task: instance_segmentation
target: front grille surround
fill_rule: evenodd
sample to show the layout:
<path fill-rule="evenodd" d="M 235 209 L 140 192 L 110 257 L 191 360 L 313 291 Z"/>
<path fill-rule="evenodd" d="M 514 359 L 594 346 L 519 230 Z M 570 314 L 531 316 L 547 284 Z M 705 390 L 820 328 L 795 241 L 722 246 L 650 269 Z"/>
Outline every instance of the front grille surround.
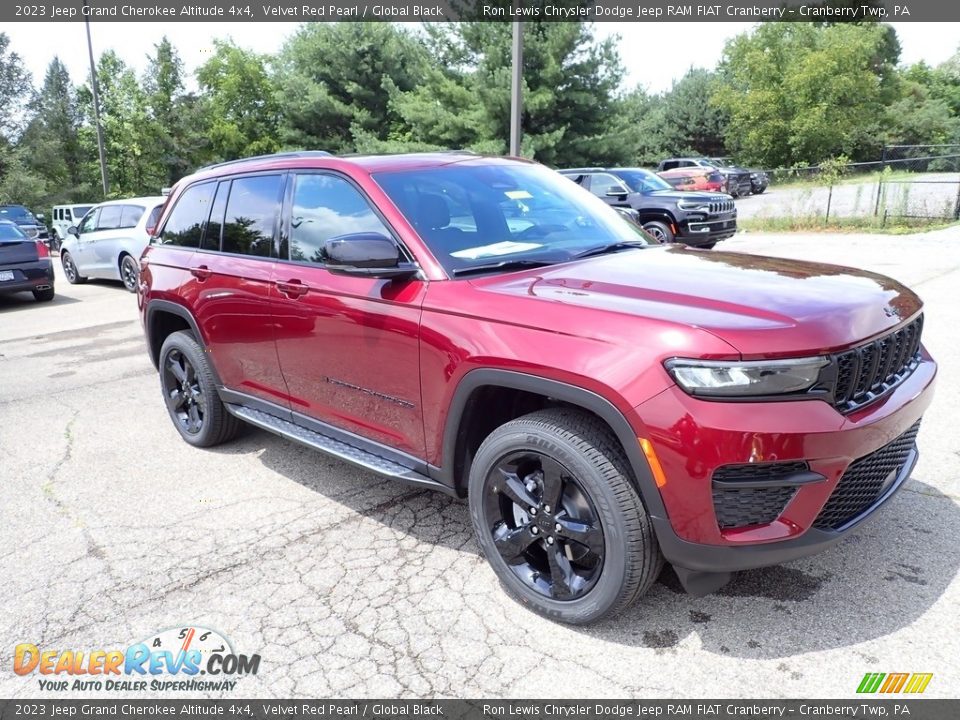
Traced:
<path fill-rule="evenodd" d="M 839 530 L 861 517 L 873 507 L 890 488 L 889 479 L 892 472 L 900 475 L 915 449 L 915 444 L 920 425 L 919 419 L 911 428 L 888 444 L 852 462 L 844 473 L 830 497 L 813 523 L 813 527 L 823 530 Z"/>
<path fill-rule="evenodd" d="M 710 215 L 723 215 L 731 213 L 735 210 L 735 204 L 733 200 L 717 200 L 709 202 L 709 211 Z"/>
<path fill-rule="evenodd" d="M 914 320 L 895 331 L 873 341 L 833 356 L 836 370 L 833 405 L 841 412 L 846 414 L 864 407 L 898 385 L 914 371 L 920 362 L 920 344 L 924 317 L 920 315 Z"/>

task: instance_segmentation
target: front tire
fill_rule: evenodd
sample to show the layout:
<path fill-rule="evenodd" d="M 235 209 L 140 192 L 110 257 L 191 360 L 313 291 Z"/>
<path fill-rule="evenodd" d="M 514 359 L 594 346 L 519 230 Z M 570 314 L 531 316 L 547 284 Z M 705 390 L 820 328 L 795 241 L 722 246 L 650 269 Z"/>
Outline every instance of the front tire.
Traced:
<path fill-rule="evenodd" d="M 159 368 L 162 394 L 171 419 L 183 439 L 190 444 L 199 447 L 209 447 L 224 443 L 235 436 L 242 422 L 229 413 L 219 397 L 213 372 L 207 354 L 188 331 L 178 331 L 169 335 L 161 346 Z"/>
<path fill-rule="evenodd" d="M 87 278 L 80 275 L 76 265 L 70 253 L 66 251 L 62 251 L 60 255 L 62 268 L 67 279 L 70 284 L 83 284 L 87 282 Z"/>
<path fill-rule="evenodd" d="M 131 255 L 125 254 L 120 261 L 119 268 L 122 281 L 126 289 L 132 293 L 136 293 L 139 280 L 139 269 L 137 261 Z"/>
<path fill-rule="evenodd" d="M 632 480 L 629 465 L 621 447 L 597 418 L 574 409 L 556 408 L 532 413 L 502 425 L 483 441 L 471 467 L 469 481 L 469 508 L 479 545 L 507 592 L 525 606 L 546 617 L 570 624 L 588 624 L 620 612 L 649 589 L 662 568 L 663 559 L 649 518 Z"/>
<path fill-rule="evenodd" d="M 649 221 L 643 224 L 643 228 L 657 243 L 662 244 L 671 243 L 675 241 L 675 236 L 672 230 L 666 223 L 659 221 Z"/>

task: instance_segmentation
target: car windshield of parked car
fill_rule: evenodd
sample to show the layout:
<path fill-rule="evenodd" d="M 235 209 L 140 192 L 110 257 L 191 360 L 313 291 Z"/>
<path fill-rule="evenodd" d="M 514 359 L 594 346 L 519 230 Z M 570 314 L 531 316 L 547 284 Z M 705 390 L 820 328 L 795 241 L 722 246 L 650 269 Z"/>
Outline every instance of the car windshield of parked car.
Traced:
<path fill-rule="evenodd" d="M 0 242 L 19 242 L 27 239 L 27 236 L 14 223 L 7 221 L 0 221 Z"/>
<path fill-rule="evenodd" d="M 640 228 L 620 215 L 604 202 L 558 173 L 536 165 L 454 165 L 430 168 L 376 173 L 375 179 L 410 222 L 449 274 L 462 274 L 469 269 L 499 265 L 548 264 L 566 261 L 594 250 L 620 244 L 644 246 L 646 236 Z"/>
<path fill-rule="evenodd" d="M 75 206 L 72 212 L 74 218 L 81 218 L 94 206 L 90 205 L 85 205 L 83 206 Z"/>
<path fill-rule="evenodd" d="M 662 190 L 668 190 L 672 189 L 671 185 L 655 173 L 638 169 L 633 170 L 625 170 L 617 171 L 617 175 L 621 180 L 627 184 L 629 188 L 635 192 L 644 193 Z"/>
<path fill-rule="evenodd" d="M 725 159 L 715 158 L 702 158 L 702 161 L 710 163 L 715 167 L 732 167 L 731 163 Z"/>
<path fill-rule="evenodd" d="M 19 206 L 6 206 L 0 208 L 0 220 L 8 220 L 20 224 L 36 224 L 35 218 L 25 207 Z"/>

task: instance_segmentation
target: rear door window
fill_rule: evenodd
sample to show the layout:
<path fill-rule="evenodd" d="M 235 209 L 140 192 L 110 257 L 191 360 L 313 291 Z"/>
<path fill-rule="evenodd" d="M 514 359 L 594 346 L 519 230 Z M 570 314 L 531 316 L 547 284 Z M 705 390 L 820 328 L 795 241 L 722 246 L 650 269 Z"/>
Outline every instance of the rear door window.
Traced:
<path fill-rule="evenodd" d="M 212 198 L 215 186 L 214 182 L 209 182 L 190 186 L 184 191 L 178 200 L 169 217 L 159 238 L 159 243 L 194 248 L 198 247 L 203 229 L 209 216 Z"/>
<path fill-rule="evenodd" d="M 231 185 L 222 235 L 222 252 L 269 258 L 274 255 L 274 235 L 279 212 L 284 175 L 262 175 L 235 179 Z"/>
<path fill-rule="evenodd" d="M 115 205 L 109 205 L 101 208 L 98 222 L 96 228 L 99 231 L 113 230 L 122 227 L 121 221 L 123 206 Z"/>
<path fill-rule="evenodd" d="M 121 222 L 120 227 L 125 229 L 130 228 L 135 228 L 143 214 L 145 209 L 142 206 L 128 205 L 122 207 Z"/>

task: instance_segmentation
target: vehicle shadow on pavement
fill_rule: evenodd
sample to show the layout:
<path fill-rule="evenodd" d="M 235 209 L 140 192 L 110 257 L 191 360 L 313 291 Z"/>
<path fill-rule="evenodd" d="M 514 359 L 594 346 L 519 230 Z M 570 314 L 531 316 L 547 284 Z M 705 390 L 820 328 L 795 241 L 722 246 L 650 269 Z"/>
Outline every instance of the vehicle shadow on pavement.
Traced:
<path fill-rule="evenodd" d="M 80 301 L 75 298 L 58 294 L 55 294 L 53 300 L 45 302 L 37 302 L 29 292 L 6 295 L 0 295 L 0 313 L 17 311 L 37 307 L 44 307 L 73 304 Z"/>
<path fill-rule="evenodd" d="M 742 572 L 717 593 L 698 599 L 685 593 L 669 566 L 648 593 L 619 616 L 592 626 L 570 628 L 575 632 L 615 643 L 671 652 L 694 636 L 702 650 L 720 655 L 748 658 L 784 658 L 808 652 L 852 646 L 902 630 L 923 616 L 942 596 L 960 569 L 960 555 L 955 548 L 955 538 L 960 537 L 960 508 L 954 500 L 915 477 L 882 511 L 827 552 L 784 565 Z M 263 449 L 258 459 L 271 470 L 353 511 L 361 519 L 372 520 L 419 543 L 449 548 L 471 556 L 479 556 L 466 503 L 434 491 L 384 479 L 252 428 L 238 442 L 213 450 L 227 454 L 249 453 L 254 447 Z M 871 663 L 869 653 L 863 652 L 864 662 Z M 503 603 L 513 603 L 504 592 Z"/>

